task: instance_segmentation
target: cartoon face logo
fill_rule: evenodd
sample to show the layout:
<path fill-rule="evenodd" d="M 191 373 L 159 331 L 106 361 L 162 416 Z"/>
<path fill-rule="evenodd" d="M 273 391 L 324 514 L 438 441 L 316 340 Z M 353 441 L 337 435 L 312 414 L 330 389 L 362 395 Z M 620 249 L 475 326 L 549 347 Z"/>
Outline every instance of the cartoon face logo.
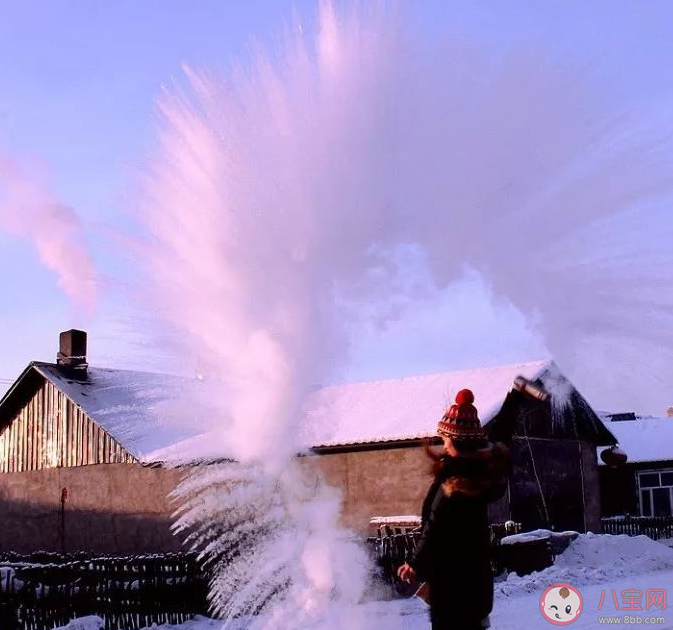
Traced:
<path fill-rule="evenodd" d="M 545 590 L 540 599 L 540 609 L 543 616 L 546 620 L 555 625 L 567 625 L 575 621 L 580 615 L 583 603 L 581 595 L 577 589 L 570 584 L 562 583 L 555 583 Z"/>

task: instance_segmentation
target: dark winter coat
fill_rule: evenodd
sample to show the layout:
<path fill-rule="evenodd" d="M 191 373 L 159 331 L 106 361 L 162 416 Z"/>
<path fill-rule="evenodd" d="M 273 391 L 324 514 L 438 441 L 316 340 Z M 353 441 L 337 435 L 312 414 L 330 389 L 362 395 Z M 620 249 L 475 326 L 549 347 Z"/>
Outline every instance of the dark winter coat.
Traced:
<path fill-rule="evenodd" d="M 438 618 L 448 619 L 453 627 L 460 628 L 483 618 L 491 612 L 493 603 L 493 578 L 491 566 L 491 551 L 487 509 L 488 503 L 501 497 L 506 489 L 506 479 L 509 469 L 509 451 L 503 444 L 490 444 L 468 456 L 444 457 L 442 467 L 423 502 L 422 519 L 423 527 L 414 558 L 409 563 L 415 570 L 419 579 L 429 583 L 431 612 L 434 627 L 442 627 L 436 622 Z"/>

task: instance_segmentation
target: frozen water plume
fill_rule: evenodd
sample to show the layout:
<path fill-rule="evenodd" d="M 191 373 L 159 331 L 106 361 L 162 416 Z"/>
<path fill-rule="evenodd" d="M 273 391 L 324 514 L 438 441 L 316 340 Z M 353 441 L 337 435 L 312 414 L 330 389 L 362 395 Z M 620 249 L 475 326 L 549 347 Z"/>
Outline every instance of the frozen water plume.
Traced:
<path fill-rule="evenodd" d="M 662 148 L 647 132 L 612 108 L 604 91 L 587 73 L 553 62 L 541 50 L 527 50 L 496 61 L 473 49 L 448 42 L 432 48 L 413 33 L 395 7 L 377 3 L 339 12 L 323 2 L 315 30 L 294 25 L 273 58 L 258 54 L 250 65 L 224 74 L 186 68 L 184 83 L 167 90 L 159 102 L 158 146 L 144 177 L 138 216 L 144 227 L 142 294 L 165 343 L 184 366 L 204 376 L 189 400 L 189 419 L 204 429 L 202 439 L 184 444 L 179 457 L 219 461 L 196 468 L 176 492 L 181 504 L 176 525 L 209 560 L 213 574 L 211 597 L 215 611 L 230 623 L 263 628 L 359 626 L 354 610 L 367 576 L 365 557 L 338 524 L 339 499 L 297 454 L 312 442 L 302 417 L 306 396 L 316 385 L 335 379 L 347 363 L 350 335 L 365 319 L 385 324 L 403 315 L 406 303 L 432 299 L 468 272 L 480 274 L 496 301 L 513 305 L 528 317 L 566 372 L 581 376 L 589 351 L 593 371 L 619 361 L 632 367 L 637 348 L 646 348 L 662 379 L 673 367 L 667 355 L 673 324 L 670 283 L 670 230 L 660 206 L 672 179 Z M 609 387 L 638 403 L 643 390 L 630 373 Z M 428 279 L 410 277 L 403 253 L 413 249 L 427 264 Z"/>

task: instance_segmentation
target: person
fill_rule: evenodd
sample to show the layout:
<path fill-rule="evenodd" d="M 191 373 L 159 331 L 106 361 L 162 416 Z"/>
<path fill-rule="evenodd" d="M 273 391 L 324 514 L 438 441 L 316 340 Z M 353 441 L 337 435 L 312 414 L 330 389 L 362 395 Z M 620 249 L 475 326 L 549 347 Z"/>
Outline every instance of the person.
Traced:
<path fill-rule="evenodd" d="M 490 626 L 488 618 L 493 606 L 493 577 L 491 565 L 491 550 L 487 508 L 488 503 L 501 497 L 505 493 L 510 464 L 508 448 L 502 443 L 489 441 L 480 423 L 477 410 L 473 405 L 474 396 L 470 390 L 461 390 L 456 397 L 456 403 L 450 407 L 438 424 L 437 432 L 443 438 L 444 454 L 437 458 L 433 468 L 434 480 L 423 503 L 421 518 L 422 530 L 413 558 L 398 568 L 398 576 L 406 582 L 414 578 L 426 582 L 429 592 L 430 619 L 433 630 L 475 630 Z"/>

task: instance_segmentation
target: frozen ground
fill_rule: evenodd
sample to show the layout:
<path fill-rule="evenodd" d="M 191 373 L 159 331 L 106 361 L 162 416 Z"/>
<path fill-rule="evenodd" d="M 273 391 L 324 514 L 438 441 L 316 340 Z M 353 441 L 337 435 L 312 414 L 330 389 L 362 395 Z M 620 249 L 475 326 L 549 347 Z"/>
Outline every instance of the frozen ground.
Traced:
<path fill-rule="evenodd" d="M 669 599 L 673 594 L 673 549 L 643 536 L 633 537 L 586 534 L 581 536 L 557 559 L 555 565 L 543 571 L 522 577 L 511 574 L 507 580 L 496 583 L 496 598 L 491 620 L 491 630 L 549 629 L 551 625 L 539 612 L 539 599 L 545 588 L 556 582 L 565 582 L 577 587 L 583 598 L 583 610 L 579 618 L 571 624 L 574 630 L 586 630 L 602 627 L 598 617 L 620 617 L 624 615 L 647 617 L 663 617 L 666 621 L 656 624 L 613 623 L 605 624 L 615 628 L 654 627 L 660 630 L 673 630 L 673 600 L 664 611 L 658 608 L 645 609 L 645 592 L 651 589 L 666 589 Z M 410 599 L 390 602 L 373 602 L 361 605 L 353 613 L 353 628 L 357 630 L 429 630 L 425 606 L 419 601 Z M 179 626 L 163 625 L 159 630 L 215 630 L 221 628 L 221 622 L 200 617 Z M 611 590 L 615 591 L 620 609 L 626 605 L 622 595 L 623 591 L 634 590 L 643 592 L 642 611 L 617 611 Z M 66 626 L 67 630 L 97 630 L 101 627 L 98 618 L 79 619 Z M 598 610 L 603 590 L 605 594 L 602 610 Z"/>

